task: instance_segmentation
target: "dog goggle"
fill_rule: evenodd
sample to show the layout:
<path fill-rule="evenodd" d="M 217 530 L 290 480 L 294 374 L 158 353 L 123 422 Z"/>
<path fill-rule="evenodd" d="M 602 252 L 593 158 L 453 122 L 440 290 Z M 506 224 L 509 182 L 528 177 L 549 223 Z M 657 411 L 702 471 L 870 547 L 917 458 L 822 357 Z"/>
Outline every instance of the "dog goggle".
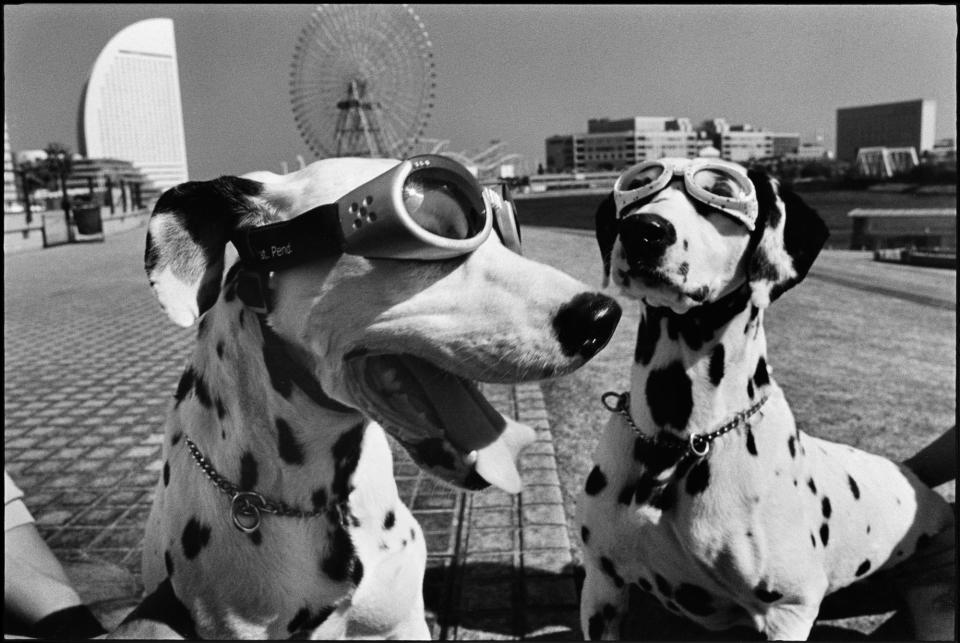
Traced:
<path fill-rule="evenodd" d="M 617 212 L 622 215 L 624 209 L 662 190 L 677 176 L 682 176 L 688 194 L 699 201 L 736 219 L 750 231 L 754 230 L 758 209 L 755 188 L 742 167 L 734 163 L 717 160 L 674 158 L 662 158 L 656 160 L 646 161 L 631 167 L 622 173 L 615 183 L 613 191 Z"/>
<path fill-rule="evenodd" d="M 281 269 L 320 256 L 343 253 L 373 258 L 440 260 L 467 254 L 477 249 L 489 236 L 491 229 L 496 229 L 505 246 L 517 253 L 521 253 L 519 229 L 509 192 L 502 193 L 502 207 L 494 208 L 475 177 L 459 163 L 440 155 L 423 155 L 410 158 L 348 193 L 333 203 L 318 206 L 292 219 L 238 231 L 232 240 L 242 258 L 265 270 Z"/>

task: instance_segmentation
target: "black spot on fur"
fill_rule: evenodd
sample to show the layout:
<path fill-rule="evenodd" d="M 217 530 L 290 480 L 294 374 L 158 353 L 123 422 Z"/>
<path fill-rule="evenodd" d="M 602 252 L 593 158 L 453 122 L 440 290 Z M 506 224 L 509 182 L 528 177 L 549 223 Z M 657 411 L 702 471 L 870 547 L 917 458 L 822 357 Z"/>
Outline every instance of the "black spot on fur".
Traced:
<path fill-rule="evenodd" d="M 646 310 L 641 318 L 637 335 L 637 340 L 635 350 L 635 362 L 644 366 L 649 364 L 655 352 L 656 346 L 659 340 L 661 329 L 660 321 L 661 317 L 650 312 L 652 311 Z"/>
<path fill-rule="evenodd" d="M 192 517 L 187 523 L 184 529 L 181 540 L 182 545 L 185 557 L 189 560 L 193 560 L 209 542 L 211 532 L 211 528 L 199 522 L 198 518 Z"/>
<path fill-rule="evenodd" d="M 672 597 L 672 588 L 666 579 L 659 574 L 655 574 L 655 580 L 656 586 L 661 595 L 665 597 Z"/>
<path fill-rule="evenodd" d="M 311 499 L 314 511 L 321 511 L 326 507 L 327 501 L 327 493 L 325 487 L 321 487 L 313 492 Z"/>
<path fill-rule="evenodd" d="M 715 611 L 714 607 L 711 604 L 711 596 L 701 587 L 687 583 L 681 583 L 676 590 L 674 596 L 674 600 L 685 610 L 695 615 L 704 616 Z"/>
<path fill-rule="evenodd" d="M 784 594 L 773 590 L 767 590 L 766 588 L 758 586 L 754 591 L 755 596 L 762 601 L 768 603 L 772 603 L 782 598 Z"/>
<path fill-rule="evenodd" d="M 172 437 L 171 442 L 171 446 L 176 446 L 179 442 L 183 435 L 182 432 L 178 431 Z"/>
<path fill-rule="evenodd" d="M 656 481 L 650 476 L 643 476 L 637 483 L 635 489 L 635 496 L 634 501 L 639 505 L 646 503 L 650 497 L 656 485 Z"/>
<path fill-rule="evenodd" d="M 192 367 L 187 367 L 184 371 L 178 383 L 177 389 L 174 395 L 177 405 L 185 399 L 186 395 L 193 389 L 195 373 Z"/>
<path fill-rule="evenodd" d="M 165 487 L 169 485 L 170 475 L 170 469 L 169 462 L 164 462 L 163 469 L 163 482 Z"/>
<path fill-rule="evenodd" d="M 762 387 L 770 383 L 769 375 L 764 357 L 762 355 L 758 360 L 753 379 L 757 387 Z"/>
<path fill-rule="evenodd" d="M 831 515 L 832 511 L 831 504 L 829 498 L 825 496 L 822 500 L 822 513 L 825 519 L 829 519 Z"/>
<path fill-rule="evenodd" d="M 442 438 L 427 438 L 414 445 L 411 454 L 418 463 L 427 468 L 433 468 L 456 469 L 456 462 L 454 454 L 447 449 Z"/>
<path fill-rule="evenodd" d="M 613 581 L 615 586 L 619 588 L 624 585 L 624 579 L 618 574 L 612 561 L 606 557 L 600 557 L 601 570 L 608 575 Z"/>
<path fill-rule="evenodd" d="M 362 577 L 363 571 L 362 564 L 356 556 L 355 549 L 351 539 L 346 530 L 338 526 L 330 533 L 329 547 L 321 565 L 321 569 L 326 576 L 337 582 L 353 579 L 358 575 Z"/>
<path fill-rule="evenodd" d="M 618 497 L 618 503 L 625 505 L 629 505 L 633 497 L 635 491 L 636 483 L 627 482 L 623 487 Z"/>
<path fill-rule="evenodd" d="M 810 535 L 811 542 L 813 547 L 816 548 L 816 538 L 812 532 Z"/>
<path fill-rule="evenodd" d="M 812 478 L 809 478 L 807 484 L 812 493 L 815 495 L 817 494 L 817 488 Z"/>
<path fill-rule="evenodd" d="M 219 340 L 216 345 L 216 353 L 217 351 L 218 358 L 222 359 L 223 358 L 224 350 L 224 344 L 222 340 Z"/>
<path fill-rule="evenodd" d="M 189 611 L 176 595 L 173 589 L 171 579 L 168 577 L 130 613 L 125 618 L 123 623 L 129 623 L 135 621 L 151 621 L 167 625 L 185 640 L 199 640 L 195 624 Z"/>
<path fill-rule="evenodd" d="M 253 454 L 246 450 L 241 456 L 239 486 L 242 491 L 249 491 L 253 490 L 257 483 L 258 479 L 258 464 Z"/>
<path fill-rule="evenodd" d="M 262 544 L 262 533 L 259 531 L 255 531 L 247 534 L 249 540 L 253 545 L 258 546 Z"/>
<path fill-rule="evenodd" d="M 208 390 L 206 382 L 197 374 L 195 374 L 194 385 L 194 392 L 197 399 L 204 408 L 212 408 L 212 400 Z"/>
<path fill-rule="evenodd" d="M 728 324 L 734 317 L 745 309 L 750 299 L 750 290 L 746 283 L 743 287 L 715 302 L 704 304 L 693 309 L 682 315 L 675 314 L 668 310 L 660 313 L 667 318 L 667 331 L 669 336 L 675 340 L 682 337 L 685 343 L 693 350 L 698 350 L 705 344 L 713 340 L 719 330 Z"/>
<path fill-rule="evenodd" d="M 823 523 L 820 528 L 820 538 L 825 548 L 827 546 L 829 538 L 829 527 L 827 523 Z"/>
<path fill-rule="evenodd" d="M 752 379 L 749 379 L 747 385 L 747 392 L 750 399 L 753 399 L 755 395 L 754 385 Z"/>
<path fill-rule="evenodd" d="M 601 613 L 596 613 L 588 619 L 588 636 L 590 640 L 600 640 L 603 634 L 604 626 L 604 619 Z"/>
<path fill-rule="evenodd" d="M 243 328 L 245 324 L 245 309 L 241 308 L 238 314 L 238 319 L 239 325 L 242 329 Z"/>
<path fill-rule="evenodd" d="M 795 436 L 791 435 L 788 439 L 788 448 L 792 459 L 796 456 L 796 443 Z"/>
<path fill-rule="evenodd" d="M 581 526 L 581 540 L 584 545 L 588 544 L 590 536 L 590 532 L 589 528 L 585 526 Z"/>
<path fill-rule="evenodd" d="M 683 454 L 681 449 L 674 448 L 663 442 L 650 443 L 638 436 L 634 445 L 634 459 L 645 466 L 649 475 L 654 475 L 676 464 Z"/>
<path fill-rule="evenodd" d="M 848 481 L 851 491 L 855 500 L 860 498 L 860 492 L 859 487 L 855 480 L 850 476 L 848 474 Z"/>
<path fill-rule="evenodd" d="M 301 629 L 309 618 L 310 616 L 310 610 L 305 607 L 298 610 L 298 611 L 290 622 L 287 627 L 288 633 L 292 633 Z"/>
<path fill-rule="evenodd" d="M 216 408 L 218 417 L 221 421 L 226 415 L 226 410 L 221 399 L 217 397 L 216 402 Z"/>
<path fill-rule="evenodd" d="M 922 534 L 917 538 L 916 549 L 917 551 L 927 548 L 930 544 L 932 538 L 929 534 Z"/>
<path fill-rule="evenodd" d="M 601 492 L 607 486 L 607 481 L 605 476 L 600 469 L 599 466 L 595 466 L 588 476 L 585 486 L 585 492 L 589 495 L 593 496 Z"/>
<path fill-rule="evenodd" d="M 641 590 L 649 593 L 652 589 L 652 584 L 646 578 L 640 577 L 637 582 L 637 583 Z"/>
<path fill-rule="evenodd" d="M 686 480 L 686 492 L 691 495 L 696 495 L 702 492 L 708 487 L 710 474 L 709 463 L 707 459 L 702 459 L 692 468 Z"/>
<path fill-rule="evenodd" d="M 752 432 L 752 429 L 748 424 L 746 432 L 746 444 L 748 452 L 753 456 L 757 456 L 758 454 L 754 436 Z"/>
<path fill-rule="evenodd" d="M 660 427 L 671 426 L 679 430 L 686 428 L 693 407 L 692 384 L 680 361 L 675 361 L 664 368 L 653 370 L 648 377 L 645 390 L 647 403 L 649 407 L 653 421 Z"/>
<path fill-rule="evenodd" d="M 865 560 L 857 569 L 855 574 L 857 577 L 861 576 L 870 570 L 871 566 L 871 562 L 869 560 Z"/>
<path fill-rule="evenodd" d="M 345 500 L 349 494 L 351 489 L 350 480 L 356 468 L 360 455 L 361 442 L 364 435 L 365 425 L 361 423 L 339 436 L 332 448 L 332 453 L 334 460 L 334 476 L 331 485 L 331 492 L 341 500 Z"/>
<path fill-rule="evenodd" d="M 304 461 L 304 454 L 303 449 L 294 432 L 290 425 L 284 419 L 277 417 L 275 423 L 277 428 L 278 442 L 278 452 L 281 459 L 288 464 L 298 465 L 302 465 Z"/>
<path fill-rule="evenodd" d="M 166 573 L 168 577 L 172 577 L 174 570 L 174 565 L 173 561 L 172 556 L 169 550 L 164 551 L 164 560 Z"/>
<path fill-rule="evenodd" d="M 296 357 L 296 353 L 267 323 L 263 316 L 259 316 L 263 342 L 262 353 L 266 369 L 273 388 L 285 399 L 289 398 L 295 386 L 317 405 L 340 412 L 349 412 L 351 409 L 328 397 L 322 389 L 309 368 Z"/>
<path fill-rule="evenodd" d="M 871 533 L 871 527 L 872 526 L 868 525 L 866 527 L 866 533 L 869 534 Z"/>
<path fill-rule="evenodd" d="M 396 516 L 395 512 L 391 509 L 386 512 L 383 523 L 383 528 L 386 530 L 390 530 L 395 526 L 396 520 Z"/>
<path fill-rule="evenodd" d="M 677 498 L 677 489 L 678 485 L 676 481 L 672 481 L 667 484 L 657 489 L 656 493 L 652 494 L 649 505 L 653 507 L 665 512 L 670 510 L 676 504 Z"/>
<path fill-rule="evenodd" d="M 714 348 L 711 354 L 709 365 L 709 377 L 712 384 L 716 387 L 722 381 L 724 374 L 724 369 L 725 349 L 723 344 L 719 343 Z"/>

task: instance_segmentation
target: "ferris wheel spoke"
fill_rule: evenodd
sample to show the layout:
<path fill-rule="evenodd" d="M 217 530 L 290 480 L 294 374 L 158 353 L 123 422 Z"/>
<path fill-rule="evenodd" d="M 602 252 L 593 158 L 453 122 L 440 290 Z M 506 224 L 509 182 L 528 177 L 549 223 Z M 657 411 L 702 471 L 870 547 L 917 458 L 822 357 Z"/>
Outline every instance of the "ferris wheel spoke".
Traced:
<path fill-rule="evenodd" d="M 291 102 L 297 127 L 311 151 L 319 156 L 344 155 L 405 156 L 422 136 L 435 100 L 436 76 L 429 37 L 421 20 L 408 5 L 323 5 L 314 11 L 297 41 L 290 73 Z"/>

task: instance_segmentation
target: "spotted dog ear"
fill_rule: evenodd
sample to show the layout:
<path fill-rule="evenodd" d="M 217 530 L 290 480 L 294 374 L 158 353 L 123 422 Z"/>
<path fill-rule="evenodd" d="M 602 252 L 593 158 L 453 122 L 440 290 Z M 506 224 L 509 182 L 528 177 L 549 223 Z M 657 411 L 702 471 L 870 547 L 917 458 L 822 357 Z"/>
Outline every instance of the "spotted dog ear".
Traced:
<path fill-rule="evenodd" d="M 595 214 L 595 230 L 603 264 L 603 288 L 609 284 L 611 260 L 611 254 L 618 234 L 617 215 L 612 191 L 599 205 Z"/>
<path fill-rule="evenodd" d="M 771 178 L 764 171 L 752 170 L 748 174 L 756 189 L 758 202 L 758 216 L 752 242 L 753 248 L 747 269 L 752 291 L 752 302 L 760 308 L 764 308 L 804 278 L 829 235 L 827 227 L 816 211 L 805 203 L 793 191 L 781 187 L 776 179 Z"/>
<path fill-rule="evenodd" d="M 242 225 L 252 225 L 264 219 L 260 206 L 252 198 L 262 193 L 263 183 L 231 176 L 225 176 L 209 181 L 190 181 L 168 190 L 159 198 L 149 221 L 144 259 L 146 271 L 151 285 L 162 306 L 172 320 L 180 326 L 188 327 L 215 302 L 219 294 L 223 270 L 225 246 L 232 232 Z"/>

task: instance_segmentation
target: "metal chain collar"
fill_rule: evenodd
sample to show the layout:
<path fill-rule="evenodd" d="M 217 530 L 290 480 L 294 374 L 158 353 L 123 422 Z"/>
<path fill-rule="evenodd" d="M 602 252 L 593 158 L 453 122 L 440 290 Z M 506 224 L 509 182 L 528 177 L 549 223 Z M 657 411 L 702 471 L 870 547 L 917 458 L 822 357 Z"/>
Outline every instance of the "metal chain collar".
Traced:
<path fill-rule="evenodd" d="M 282 516 L 298 518 L 314 518 L 324 516 L 327 512 L 327 508 L 313 511 L 305 511 L 291 507 L 281 501 L 277 502 L 270 501 L 258 493 L 251 491 L 244 491 L 220 475 L 208 460 L 204 457 L 195 443 L 187 437 L 184 438 L 197 465 L 221 492 L 231 497 L 231 512 L 234 525 L 241 531 L 245 533 L 252 533 L 258 530 L 261 523 L 261 512 Z"/>
<path fill-rule="evenodd" d="M 602 403 L 608 410 L 622 415 L 640 440 L 650 445 L 664 445 L 671 448 L 684 449 L 690 454 L 701 458 L 708 455 L 712 442 L 716 439 L 739 426 L 757 412 L 768 401 L 768 396 L 764 396 L 757 402 L 746 410 L 738 412 L 731 420 L 722 425 L 718 429 L 706 434 L 692 434 L 686 440 L 667 433 L 658 433 L 651 437 L 643 434 L 630 415 L 629 406 L 630 393 L 626 392 L 619 394 L 615 392 L 609 391 L 600 396 Z M 617 397 L 617 403 L 612 405 L 606 400 L 611 397 Z M 673 443 L 665 442 L 664 437 L 668 437 Z"/>

